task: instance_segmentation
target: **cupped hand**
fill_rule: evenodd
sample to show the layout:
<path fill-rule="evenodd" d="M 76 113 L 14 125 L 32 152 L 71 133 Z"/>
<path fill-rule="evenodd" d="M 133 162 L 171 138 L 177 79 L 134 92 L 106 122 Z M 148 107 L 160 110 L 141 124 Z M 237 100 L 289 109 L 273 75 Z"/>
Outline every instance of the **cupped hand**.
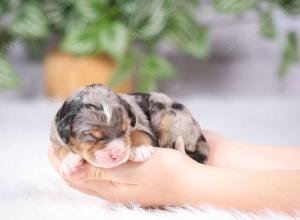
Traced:
<path fill-rule="evenodd" d="M 201 173 L 206 166 L 197 163 L 182 152 L 171 149 L 156 148 L 152 157 L 147 161 L 142 163 L 132 162 L 128 162 L 117 167 L 107 169 L 103 168 L 98 168 L 86 163 L 76 172 L 70 175 L 61 175 L 60 170 L 61 163 L 54 153 L 54 147 L 50 144 L 49 151 L 49 159 L 56 170 L 70 186 L 82 192 L 102 198 L 111 201 L 125 203 L 136 202 L 144 206 L 178 205 L 185 203 L 190 204 L 200 198 L 195 198 L 193 186 L 194 185 L 196 176 L 201 176 Z M 226 140 L 223 136 L 213 132 L 205 131 L 204 134 L 210 147 L 209 158 L 207 164 L 214 166 L 220 166 L 220 156 L 223 152 L 222 146 Z"/>
<path fill-rule="evenodd" d="M 70 175 L 64 176 L 59 172 L 60 164 L 60 160 L 56 156 L 54 152 L 54 147 L 50 144 L 49 151 L 49 158 L 53 166 L 70 186 L 82 192 L 115 202 L 119 202 L 127 204 L 135 201 L 143 206 L 148 206 L 176 205 L 184 203 L 190 203 L 189 195 L 193 197 L 189 187 L 193 177 L 196 166 L 202 166 L 197 163 L 181 152 L 170 149 L 155 148 L 155 151 L 150 160 L 142 163 L 132 162 L 128 162 L 117 167 L 107 169 L 103 168 L 98 168 L 86 163 L 76 172 Z"/>
<path fill-rule="evenodd" d="M 104 199 L 115 202 L 120 202 L 126 204 L 133 202 L 139 203 L 142 207 L 154 207 L 168 205 L 176 205 L 187 204 L 191 205 L 208 204 L 223 208 L 232 208 L 249 211 L 259 211 L 266 208 L 293 213 L 298 207 L 300 196 L 296 193 L 299 186 L 299 170 L 247 170 L 231 169 L 240 166 L 239 160 L 234 166 L 227 166 L 230 161 L 229 156 L 233 154 L 234 150 L 230 152 L 231 146 L 235 142 L 213 132 L 203 132 L 211 149 L 207 165 L 199 164 L 183 153 L 175 150 L 162 148 L 155 148 L 154 154 L 148 161 L 141 163 L 128 162 L 117 167 L 107 169 L 99 168 L 86 164 L 81 167 L 73 174 L 66 176 L 61 175 L 67 183 L 72 187 L 82 192 Z M 59 172 L 61 163 L 54 153 L 54 147 L 50 144 L 49 151 L 49 158 L 55 169 Z M 290 151 L 288 160 L 299 151 Z M 239 144 L 232 148 L 244 146 Z M 244 153 L 244 158 L 248 157 L 248 150 L 246 156 Z M 278 148 L 283 150 L 286 151 L 286 148 Z M 218 166 L 223 168 L 213 167 Z"/>

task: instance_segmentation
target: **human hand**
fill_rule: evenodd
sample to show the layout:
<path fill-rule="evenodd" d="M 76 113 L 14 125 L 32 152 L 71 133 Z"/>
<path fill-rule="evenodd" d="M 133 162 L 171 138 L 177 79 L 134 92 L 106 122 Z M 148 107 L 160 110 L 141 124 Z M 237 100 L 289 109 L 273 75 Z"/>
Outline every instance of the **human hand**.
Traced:
<path fill-rule="evenodd" d="M 251 156 L 253 145 L 242 145 L 215 133 L 206 131 L 204 134 L 211 149 L 208 164 L 209 166 L 199 164 L 181 152 L 170 149 L 160 148 L 155 148 L 154 154 L 148 161 L 141 163 L 128 162 L 117 167 L 106 169 L 95 167 L 85 163 L 77 172 L 67 176 L 62 176 L 70 186 L 82 192 L 102 198 L 111 201 L 125 203 L 137 202 L 144 207 L 187 204 L 191 205 L 208 204 L 223 208 L 232 208 L 249 211 L 256 211 L 268 208 L 292 213 L 293 210 L 299 209 L 300 197 L 298 192 L 300 176 L 298 170 L 260 170 L 256 169 L 252 170 L 240 170 L 235 168 L 245 165 L 239 161 L 234 162 L 230 155 L 234 155 L 243 156 L 242 161 L 248 161 L 244 158 Z M 58 172 L 61 164 L 54 152 L 54 147 L 50 144 L 49 151 L 49 159 L 54 167 Z M 295 162 L 298 158 L 299 150 L 290 148 L 284 157 L 290 160 L 295 154 Z M 265 154 L 262 158 L 266 158 L 274 151 L 274 147 L 269 150 L 264 150 Z M 278 148 L 277 151 L 281 156 L 286 150 L 286 148 Z M 226 162 L 231 160 L 231 164 L 226 167 Z M 212 166 L 222 166 L 224 168 L 218 168 Z M 261 153 L 260 147 L 255 148 Z M 235 192 L 234 197 L 232 192 Z"/>
<path fill-rule="evenodd" d="M 50 144 L 49 151 L 49 159 L 56 170 L 70 186 L 82 192 L 115 202 L 119 202 L 127 204 L 131 202 L 136 202 L 144 206 L 148 206 L 177 205 L 185 203 L 191 204 L 198 203 L 194 200 L 199 200 L 195 195 L 193 185 L 197 187 L 194 180 L 195 175 L 199 175 L 197 168 L 202 166 L 181 152 L 170 149 L 156 148 L 154 153 L 150 160 L 140 163 L 128 162 L 117 167 L 106 169 L 102 168 L 98 168 L 86 163 L 76 172 L 70 175 L 63 175 L 59 172 L 61 163 L 54 153 L 54 147 Z"/>

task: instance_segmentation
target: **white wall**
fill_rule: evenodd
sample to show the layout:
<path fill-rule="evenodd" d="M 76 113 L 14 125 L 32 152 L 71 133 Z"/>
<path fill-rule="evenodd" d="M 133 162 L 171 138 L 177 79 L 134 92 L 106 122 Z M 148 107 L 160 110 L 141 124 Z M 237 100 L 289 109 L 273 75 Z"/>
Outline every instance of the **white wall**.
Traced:
<path fill-rule="evenodd" d="M 285 44 L 285 32 L 292 29 L 298 32 L 300 45 L 300 16 L 292 18 L 288 18 L 280 13 L 276 13 L 274 19 L 275 23 L 278 28 L 278 33 L 276 39 L 272 40 L 266 40 L 260 35 L 259 30 L 258 23 L 255 16 L 251 15 L 241 17 L 225 16 L 217 16 L 209 10 L 199 10 L 198 15 L 198 20 L 211 26 L 211 31 L 213 38 L 212 52 L 209 60 L 205 61 L 199 61 L 183 55 L 181 56 L 175 55 L 171 56 L 179 68 L 179 75 L 178 80 L 174 80 L 162 83 L 162 90 L 168 92 L 173 92 L 179 95 L 199 93 L 213 95 L 223 95 L 270 96 L 279 95 L 300 96 L 300 62 L 292 66 L 288 74 L 283 79 L 279 79 L 277 72 L 281 59 L 281 51 Z"/>

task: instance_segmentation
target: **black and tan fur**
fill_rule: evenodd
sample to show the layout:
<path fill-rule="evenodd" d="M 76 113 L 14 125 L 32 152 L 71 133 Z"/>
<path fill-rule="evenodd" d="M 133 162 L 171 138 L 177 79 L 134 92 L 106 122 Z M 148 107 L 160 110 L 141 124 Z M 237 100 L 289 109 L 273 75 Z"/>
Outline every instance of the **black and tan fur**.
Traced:
<path fill-rule="evenodd" d="M 139 146 L 150 145 L 156 147 L 177 148 L 176 146 L 183 144 L 187 154 L 200 163 L 206 162 L 208 151 L 208 146 L 198 123 L 192 116 L 189 110 L 183 105 L 160 93 L 145 93 L 117 94 L 113 93 L 110 89 L 98 84 L 94 84 L 83 88 L 67 99 L 57 113 L 52 125 L 50 137 L 52 142 L 58 147 L 58 151 L 63 148 L 70 152 L 81 155 L 85 159 L 91 157 L 92 151 L 96 149 L 102 149 L 110 141 L 117 138 L 121 139 L 124 143 L 132 148 L 138 148 Z"/>

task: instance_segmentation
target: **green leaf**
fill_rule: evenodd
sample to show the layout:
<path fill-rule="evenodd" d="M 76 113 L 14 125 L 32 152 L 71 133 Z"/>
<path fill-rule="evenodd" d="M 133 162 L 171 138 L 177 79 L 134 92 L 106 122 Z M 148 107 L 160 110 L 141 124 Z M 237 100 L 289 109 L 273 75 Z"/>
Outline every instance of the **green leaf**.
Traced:
<path fill-rule="evenodd" d="M 100 25 L 86 25 L 82 23 L 78 25 L 73 25 L 67 30 L 65 35 L 61 42 L 60 47 L 62 50 L 73 54 L 78 55 L 100 54 L 100 53 L 109 55 L 116 59 L 121 59 L 127 49 L 128 45 L 128 31 L 126 27 L 122 23 L 116 22 L 107 23 Z"/>
<path fill-rule="evenodd" d="M 6 50 L 8 46 L 9 48 L 9 45 L 13 39 L 11 37 L 6 31 L 2 31 L 2 33 L 0 30 L 0 51 L 5 50 L 6 47 Z"/>
<path fill-rule="evenodd" d="M 88 55 L 96 53 L 98 45 L 97 44 L 97 31 L 92 27 L 85 26 L 81 25 L 81 26 L 69 28 L 62 40 L 60 44 L 60 49 L 63 51 L 76 55 Z"/>
<path fill-rule="evenodd" d="M 165 18 L 165 11 L 163 7 L 163 1 L 153 1 L 151 2 L 156 3 L 156 5 L 151 7 L 153 8 L 153 13 L 149 14 L 147 19 L 145 23 L 141 28 L 139 33 L 142 38 L 147 39 L 153 37 L 157 35 L 162 31 L 165 26 L 166 23 Z"/>
<path fill-rule="evenodd" d="M 119 61 L 116 69 L 114 73 L 114 76 L 110 83 L 110 86 L 117 86 L 119 85 L 131 75 L 132 75 L 135 70 L 136 66 L 136 64 L 135 60 L 136 60 L 132 54 L 127 54 L 127 55 L 123 57 L 123 59 Z"/>
<path fill-rule="evenodd" d="M 148 55 L 144 60 L 143 65 L 139 73 L 138 78 L 138 90 L 143 92 L 147 92 L 156 90 L 157 88 L 157 81 L 160 79 L 165 79 L 173 77 L 175 73 L 175 69 L 174 68 L 170 62 L 164 58 L 156 55 Z"/>
<path fill-rule="evenodd" d="M 48 0 L 50 1 L 45 1 L 44 5 L 44 9 L 48 19 L 48 23 L 54 26 L 54 28 L 58 29 L 62 29 L 66 26 L 68 19 L 68 12 L 71 6 L 71 1 L 69 0 L 62 0 L 54 1 Z"/>
<path fill-rule="evenodd" d="M 287 36 L 287 44 L 283 52 L 281 64 L 278 72 L 279 76 L 283 77 L 288 71 L 291 65 L 292 64 L 298 61 L 298 45 L 297 34 L 294 32 L 289 32 Z"/>
<path fill-rule="evenodd" d="M 15 11 L 19 7 L 21 2 L 18 0 L 11 0 L 7 1 L 5 0 L 1 0 L 0 3 L 0 14 L 1 16 L 5 14 L 12 12 L 10 11 Z"/>
<path fill-rule="evenodd" d="M 105 15 L 108 10 L 107 4 L 110 2 L 107 0 L 90 0 L 86 1 L 80 0 L 75 0 L 75 3 L 74 3 L 76 11 L 77 11 L 80 16 L 80 18 L 88 22 L 93 22 L 98 21 Z"/>
<path fill-rule="evenodd" d="M 254 8 L 256 4 L 256 0 L 214 0 L 214 3 L 215 9 L 219 11 L 219 12 L 228 13 L 243 13 L 250 10 Z"/>
<path fill-rule="evenodd" d="M 150 0 L 152 1 L 144 0 L 134 1 L 124 8 L 126 15 L 129 19 L 129 27 L 133 30 L 135 37 L 144 40 L 148 39 L 153 38 L 162 32 L 166 24 L 166 17 L 167 13 L 164 7 L 164 1 L 158 0 Z"/>
<path fill-rule="evenodd" d="M 124 54 L 127 49 L 129 43 L 128 40 L 129 40 L 128 35 L 128 31 L 125 25 L 119 22 L 111 22 L 113 23 L 108 23 L 99 27 L 100 29 L 98 33 L 98 50 L 99 52 L 103 52 L 111 56 L 116 59 L 120 59 Z"/>
<path fill-rule="evenodd" d="M 180 49 L 191 55 L 201 59 L 207 57 L 209 53 L 211 44 L 210 40 L 210 36 L 209 32 L 207 28 L 199 25 L 189 14 L 180 12 L 173 15 L 169 22 L 169 27 L 166 33 L 166 37 L 176 46 Z"/>
<path fill-rule="evenodd" d="M 262 12 L 260 16 L 260 30 L 262 35 L 266 38 L 274 38 L 276 36 L 276 32 L 272 17 L 272 13 L 270 12 Z"/>
<path fill-rule="evenodd" d="M 0 5 L 0 15 L 3 15 L 7 9 L 7 7 L 6 2 L 2 2 L 1 0 Z"/>
<path fill-rule="evenodd" d="M 16 17 L 8 27 L 8 31 L 14 36 L 23 38 L 28 39 L 42 39 L 48 37 L 50 33 L 49 30 L 47 18 L 46 14 L 44 13 L 40 4 L 36 3 L 24 3 L 24 5 L 17 17 Z"/>
<path fill-rule="evenodd" d="M 145 92 L 156 91 L 157 89 L 157 80 L 150 77 L 142 77 L 141 79 L 140 77 L 138 83 L 137 88 L 139 92 Z"/>
<path fill-rule="evenodd" d="M 19 78 L 16 73 L 12 67 L 6 60 L 3 55 L 0 55 L 0 88 L 14 88 L 18 87 L 21 83 Z"/>
<path fill-rule="evenodd" d="M 166 59 L 157 55 L 150 55 L 145 58 L 141 71 L 141 74 L 144 76 L 150 77 L 156 79 L 165 79 L 173 77 L 175 73 L 175 70 L 171 63 Z"/>
<path fill-rule="evenodd" d="M 277 0 L 278 3 L 284 12 L 291 15 L 296 15 L 300 13 L 300 1 L 298 0 Z"/>

